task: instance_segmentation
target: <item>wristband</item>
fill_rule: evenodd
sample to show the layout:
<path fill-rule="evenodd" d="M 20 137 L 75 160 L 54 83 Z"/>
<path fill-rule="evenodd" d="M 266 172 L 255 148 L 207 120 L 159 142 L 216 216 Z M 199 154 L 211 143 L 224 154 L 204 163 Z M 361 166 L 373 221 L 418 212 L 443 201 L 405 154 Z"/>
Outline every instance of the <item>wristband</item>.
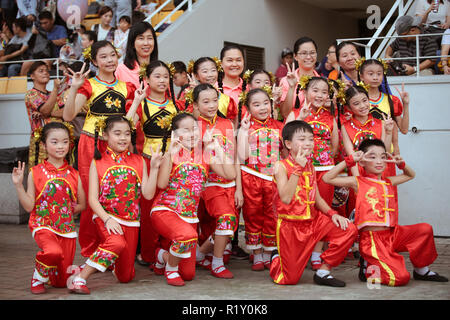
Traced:
<path fill-rule="evenodd" d="M 106 225 L 106 224 L 111 218 L 112 217 L 108 217 L 104 222 L 105 227 Z"/>
<path fill-rule="evenodd" d="M 350 155 L 346 157 L 345 156 L 344 160 L 346 164 L 349 169 L 356 165 L 356 162 L 354 160 L 352 155 Z"/>
<path fill-rule="evenodd" d="M 397 164 L 397 166 L 400 170 L 404 170 L 404 169 L 406 165 L 405 161 L 400 162 L 402 163 Z"/>
<path fill-rule="evenodd" d="M 326 214 L 326 216 L 327 214 L 330 218 L 334 215 L 339 213 L 336 211 L 337 210 L 331 209 L 327 211 Z"/>

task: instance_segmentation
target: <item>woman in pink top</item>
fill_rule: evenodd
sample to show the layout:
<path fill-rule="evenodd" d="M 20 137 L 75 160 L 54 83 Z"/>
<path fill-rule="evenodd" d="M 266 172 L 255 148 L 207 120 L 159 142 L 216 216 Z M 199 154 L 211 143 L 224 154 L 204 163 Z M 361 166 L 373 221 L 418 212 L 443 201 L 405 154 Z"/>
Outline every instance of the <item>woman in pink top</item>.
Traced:
<path fill-rule="evenodd" d="M 236 105 L 240 104 L 239 103 L 239 96 L 242 91 L 243 80 L 241 76 L 244 70 L 244 51 L 240 46 L 236 45 L 229 45 L 224 47 L 221 51 L 220 56 L 221 61 L 223 70 L 219 75 L 218 83 L 220 91 L 229 96 L 233 99 Z"/>
<path fill-rule="evenodd" d="M 294 58 L 297 62 L 299 67 L 294 72 L 294 64 L 291 66 L 287 65 L 288 71 L 287 75 L 279 81 L 282 89 L 282 94 L 280 102 L 280 111 L 283 118 L 287 117 L 296 103 L 297 96 L 299 101 L 299 108 L 303 105 L 305 99 L 302 91 L 299 90 L 298 81 L 303 75 L 307 75 L 319 77 L 320 76 L 315 70 L 317 59 L 317 46 L 314 40 L 308 37 L 302 37 L 297 40 L 294 45 Z"/>

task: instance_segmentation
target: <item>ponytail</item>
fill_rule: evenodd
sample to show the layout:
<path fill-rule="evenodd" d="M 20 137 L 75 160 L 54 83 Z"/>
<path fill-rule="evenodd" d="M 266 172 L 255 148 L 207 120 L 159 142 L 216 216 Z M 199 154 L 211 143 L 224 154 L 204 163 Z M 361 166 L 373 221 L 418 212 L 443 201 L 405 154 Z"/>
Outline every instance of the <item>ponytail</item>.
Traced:
<path fill-rule="evenodd" d="M 94 159 L 96 160 L 100 160 L 102 157 L 100 152 L 98 148 L 98 140 L 99 132 L 99 128 L 96 124 L 95 130 L 94 147 Z"/>

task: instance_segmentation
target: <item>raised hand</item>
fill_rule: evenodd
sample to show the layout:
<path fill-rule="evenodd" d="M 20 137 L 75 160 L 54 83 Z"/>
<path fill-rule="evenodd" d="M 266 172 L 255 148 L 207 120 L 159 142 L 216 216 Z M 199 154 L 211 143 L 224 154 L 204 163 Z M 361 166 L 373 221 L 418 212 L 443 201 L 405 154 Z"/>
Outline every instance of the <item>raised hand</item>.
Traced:
<path fill-rule="evenodd" d="M 357 151 L 351 154 L 352 157 L 355 162 L 358 162 L 362 160 L 364 156 L 364 152 L 362 151 Z"/>
<path fill-rule="evenodd" d="M 298 120 L 303 120 L 307 118 L 311 113 L 311 103 L 307 102 L 302 108 L 300 111 L 299 115 Z"/>
<path fill-rule="evenodd" d="M 241 128 L 245 130 L 249 130 L 250 126 L 250 122 L 251 114 L 249 113 L 247 113 L 243 118 L 241 121 Z"/>
<path fill-rule="evenodd" d="M 305 167 L 308 161 L 307 157 L 306 157 L 309 152 L 300 148 L 297 153 L 296 157 L 295 158 L 296 163 L 300 165 L 301 167 Z"/>
<path fill-rule="evenodd" d="M 71 83 L 72 87 L 78 88 L 81 87 L 87 78 L 90 72 L 89 68 L 86 72 L 84 72 L 86 65 L 86 63 L 83 63 L 81 70 L 79 72 L 75 72 L 70 68 L 68 68 L 69 73 L 70 71 L 69 77 L 70 77 L 72 81 Z"/>
<path fill-rule="evenodd" d="M 287 68 L 288 72 L 287 71 L 286 78 L 288 83 L 290 87 L 294 87 L 296 86 L 298 81 L 295 72 L 295 65 L 296 64 L 292 63 L 292 68 L 287 62 L 286 64 Z"/>
<path fill-rule="evenodd" d="M 158 144 L 156 151 L 151 150 L 151 160 L 150 162 L 151 168 L 159 168 L 163 160 L 163 156 L 161 150 L 161 144 Z"/>
<path fill-rule="evenodd" d="M 282 94 L 282 88 L 273 84 L 272 91 L 272 98 L 275 104 L 278 104 L 281 98 Z"/>
<path fill-rule="evenodd" d="M 191 75 L 188 73 L 187 74 L 189 84 L 189 88 L 192 89 L 196 87 L 199 83 L 195 78 L 195 76 Z"/>
<path fill-rule="evenodd" d="M 396 85 L 395 88 L 399 94 L 403 104 L 409 104 L 410 100 L 410 98 L 409 93 L 405 91 L 404 87 L 404 83 L 402 83 L 402 87 L 400 91 Z"/>
<path fill-rule="evenodd" d="M 383 114 L 382 114 L 384 122 L 385 128 L 386 133 L 392 133 L 395 125 L 394 121 L 390 116 L 386 116 Z"/>
<path fill-rule="evenodd" d="M 135 101 L 140 103 L 145 99 L 146 95 L 146 90 L 144 81 L 143 81 L 138 89 L 135 91 L 134 100 Z"/>
<path fill-rule="evenodd" d="M 25 166 L 25 162 L 18 161 L 18 167 L 14 167 L 12 174 L 12 181 L 14 185 L 19 186 L 17 185 L 22 185 L 24 176 Z"/>

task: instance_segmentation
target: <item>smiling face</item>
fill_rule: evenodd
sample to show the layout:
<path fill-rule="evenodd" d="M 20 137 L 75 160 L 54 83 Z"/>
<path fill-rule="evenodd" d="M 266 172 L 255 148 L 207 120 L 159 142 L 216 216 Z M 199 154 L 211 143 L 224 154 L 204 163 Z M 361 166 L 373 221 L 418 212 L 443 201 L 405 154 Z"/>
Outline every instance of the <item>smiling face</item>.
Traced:
<path fill-rule="evenodd" d="M 222 67 L 224 71 L 225 75 L 231 78 L 236 78 L 240 76 L 243 71 L 244 67 L 244 58 L 240 50 L 238 49 L 229 49 L 231 50 L 227 50 L 224 54 L 224 56 L 222 59 Z"/>
<path fill-rule="evenodd" d="M 343 70 L 348 72 L 354 70 L 355 70 L 355 61 L 360 58 L 360 56 L 358 52 L 354 46 L 349 44 L 350 45 L 346 45 L 340 49 L 339 54 L 338 61 Z"/>
<path fill-rule="evenodd" d="M 310 102 L 312 108 L 317 109 L 325 105 L 326 105 L 327 102 L 329 98 L 329 88 L 328 83 L 324 80 L 310 80 L 311 82 L 308 86 L 307 90 L 306 91 L 306 98 L 309 104 Z"/>
<path fill-rule="evenodd" d="M 294 56 L 294 59 L 298 62 L 299 66 L 300 67 L 305 70 L 310 70 L 314 68 L 317 61 L 317 51 L 315 46 L 314 43 L 310 42 L 306 42 L 302 44 L 301 44 L 298 49 Z"/>
<path fill-rule="evenodd" d="M 195 78 L 201 83 L 206 83 L 210 84 L 214 86 L 217 81 L 218 77 L 218 73 L 216 65 L 214 62 L 207 60 L 199 64 L 199 65 L 195 73 Z"/>
<path fill-rule="evenodd" d="M 364 117 L 368 115 L 370 110 L 370 103 L 369 99 L 367 95 L 363 93 L 358 93 L 352 97 L 349 101 L 349 108 L 350 106 L 352 112 L 357 116 Z"/>
<path fill-rule="evenodd" d="M 66 129 L 51 129 L 47 134 L 45 142 L 45 147 L 48 157 L 57 160 L 63 160 L 66 156 L 69 151 L 70 143 L 69 135 Z"/>
<path fill-rule="evenodd" d="M 270 99 L 266 93 L 264 92 L 257 92 L 253 94 L 252 94 L 248 101 L 248 107 L 249 111 L 254 118 L 260 121 L 263 121 L 267 119 L 271 114 L 271 103 Z"/>
<path fill-rule="evenodd" d="M 121 153 L 128 150 L 129 146 L 131 143 L 131 131 L 129 123 L 126 121 L 118 121 L 113 123 L 112 123 L 110 127 L 105 131 L 104 136 L 107 142 L 109 147 L 116 153 Z"/>
<path fill-rule="evenodd" d="M 285 145 L 291 154 L 294 158 L 298 153 L 300 149 L 302 152 L 306 151 L 306 156 L 309 156 L 313 152 L 314 146 L 314 136 L 311 132 L 303 130 L 298 130 L 293 133 L 291 140 L 285 140 Z"/>
<path fill-rule="evenodd" d="M 105 73 L 114 73 L 118 65 L 118 58 L 117 53 L 115 49 L 112 45 L 106 45 L 106 46 L 99 48 L 95 56 L 94 60 L 94 64 L 99 68 L 100 72 Z"/>
<path fill-rule="evenodd" d="M 197 121 L 191 116 L 187 116 L 180 120 L 176 124 L 176 128 L 174 131 L 174 136 L 178 138 L 183 147 L 187 149 L 192 149 L 197 146 L 200 141 L 200 132 Z"/>
<path fill-rule="evenodd" d="M 358 163 L 364 168 L 366 172 L 370 174 L 381 175 L 386 168 L 386 162 L 385 162 L 388 158 L 387 154 L 384 148 L 380 146 L 372 146 L 367 149 L 364 155 L 362 160 Z"/>
<path fill-rule="evenodd" d="M 194 101 L 193 107 L 199 112 L 201 116 L 209 120 L 211 120 L 216 116 L 218 108 L 218 94 L 216 90 L 212 89 L 203 90 L 199 93 L 197 101 Z"/>
<path fill-rule="evenodd" d="M 147 80 L 150 90 L 155 92 L 156 93 L 164 93 L 169 87 L 170 81 L 170 77 L 169 72 L 166 67 L 160 66 L 153 69 L 153 70 L 147 79 Z"/>
<path fill-rule="evenodd" d="M 134 47 L 136 51 L 136 55 L 141 58 L 144 59 L 149 57 L 153 51 L 155 44 L 155 40 L 153 36 L 152 31 L 149 29 L 143 33 L 137 36 L 134 43 Z"/>

